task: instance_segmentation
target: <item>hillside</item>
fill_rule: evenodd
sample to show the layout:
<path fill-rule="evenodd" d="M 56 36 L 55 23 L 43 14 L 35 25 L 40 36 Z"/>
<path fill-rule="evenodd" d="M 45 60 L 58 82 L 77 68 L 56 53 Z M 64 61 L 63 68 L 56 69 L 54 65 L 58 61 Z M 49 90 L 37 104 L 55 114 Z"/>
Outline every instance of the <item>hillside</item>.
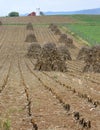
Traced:
<path fill-rule="evenodd" d="M 63 12 L 50 12 L 52 11 L 48 12 L 45 12 L 45 15 L 61 15 L 62 13 L 62 15 L 75 14 L 93 14 L 97 15 L 100 14 L 100 8 L 97 8 L 93 9 L 81 10 L 77 11 L 65 12 L 61 11 Z"/>

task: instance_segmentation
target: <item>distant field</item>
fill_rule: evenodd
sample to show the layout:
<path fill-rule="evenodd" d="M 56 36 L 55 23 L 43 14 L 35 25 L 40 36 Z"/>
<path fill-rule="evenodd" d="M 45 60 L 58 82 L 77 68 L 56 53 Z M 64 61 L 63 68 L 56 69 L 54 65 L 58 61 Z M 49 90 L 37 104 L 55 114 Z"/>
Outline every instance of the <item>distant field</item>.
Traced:
<path fill-rule="evenodd" d="M 71 16 L 74 18 L 78 20 L 80 20 L 80 24 L 78 23 L 79 24 L 74 23 L 63 25 L 67 27 L 71 30 L 71 31 L 78 35 L 90 43 L 91 45 L 100 43 L 100 15 L 92 15 L 94 16 L 90 15 L 82 15 L 84 16 L 80 15 L 74 15 L 76 16 Z"/>
<path fill-rule="evenodd" d="M 73 15 L 72 18 L 76 18 L 74 19 L 79 20 L 89 24 L 99 24 L 100 26 L 100 15 Z"/>
<path fill-rule="evenodd" d="M 44 16 L 32 17 L 34 16 L 30 17 L 14 17 L 16 18 L 10 17 L 5 17 L 7 18 L 1 17 L 0 20 L 5 25 L 24 25 L 24 27 L 27 23 L 31 22 L 33 25 L 34 26 L 47 26 L 51 23 L 54 23 L 59 25 L 63 25 L 63 26 L 68 28 L 70 30 L 75 33 L 75 35 L 82 37 L 84 40 L 88 41 L 89 44 L 93 45 L 97 43 L 100 43 L 100 15 L 64 15 L 62 16 Z"/>
<path fill-rule="evenodd" d="M 18 24 L 22 25 L 24 24 L 24 25 L 30 22 L 33 24 L 47 24 L 54 23 L 58 24 L 63 23 L 77 23 L 78 21 L 73 18 L 69 16 L 27 16 L 25 17 L 4 17 L 6 18 L 2 17 L 0 18 L 0 22 L 1 20 L 3 24 L 12 25 L 12 24 L 15 25 L 15 24 L 20 25 Z"/>

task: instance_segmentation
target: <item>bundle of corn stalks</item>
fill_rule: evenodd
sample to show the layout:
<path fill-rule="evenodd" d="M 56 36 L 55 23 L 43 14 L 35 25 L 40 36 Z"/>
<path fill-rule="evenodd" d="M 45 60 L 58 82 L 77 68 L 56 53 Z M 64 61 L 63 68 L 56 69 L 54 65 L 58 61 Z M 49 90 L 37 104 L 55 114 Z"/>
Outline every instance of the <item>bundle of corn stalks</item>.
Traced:
<path fill-rule="evenodd" d="M 48 28 L 50 28 L 51 29 L 54 24 L 52 23 L 51 23 Z"/>
<path fill-rule="evenodd" d="M 33 59 L 38 59 L 39 55 L 40 57 L 41 48 L 40 44 L 33 42 L 35 43 L 33 43 L 29 46 L 27 56 L 30 57 L 35 58 Z"/>
<path fill-rule="evenodd" d="M 2 25 L 2 22 L 0 20 L 0 25 Z"/>
<path fill-rule="evenodd" d="M 44 45 L 41 51 L 40 58 L 38 59 L 36 64 L 35 65 L 35 70 L 48 71 L 59 71 L 63 72 L 67 71 L 66 63 L 65 63 L 64 59 L 62 59 L 58 50 L 55 44 L 53 43 L 48 43 Z"/>
<path fill-rule="evenodd" d="M 55 35 L 61 35 L 61 32 L 57 27 L 54 32 Z"/>
<path fill-rule="evenodd" d="M 68 42 L 67 41 L 67 35 L 65 34 L 61 34 L 59 40 L 59 42 L 64 43 Z"/>
<path fill-rule="evenodd" d="M 25 42 L 37 42 L 36 36 L 34 34 L 31 34 L 27 35 Z"/>
<path fill-rule="evenodd" d="M 58 42 L 63 43 L 68 47 L 73 48 L 75 48 L 75 45 L 73 44 L 73 40 L 74 39 L 68 38 L 66 34 L 61 34 L 59 39 Z"/>
<path fill-rule="evenodd" d="M 33 26 L 32 23 L 28 23 L 26 27 L 27 30 L 33 30 Z"/>
<path fill-rule="evenodd" d="M 50 24 L 49 27 L 51 30 L 52 31 L 53 31 L 55 35 L 61 35 L 61 32 L 57 26 L 58 25 L 52 24 Z"/>
<path fill-rule="evenodd" d="M 50 24 L 49 27 L 51 30 L 51 31 L 55 31 L 57 29 L 57 25 L 54 24 Z"/>
<path fill-rule="evenodd" d="M 88 52 L 89 54 L 89 49 L 91 48 L 88 47 L 82 47 L 79 52 L 77 58 L 77 60 L 85 60 L 87 56 Z"/>
<path fill-rule="evenodd" d="M 91 72 L 100 73 L 100 45 L 96 45 L 96 46 L 91 47 L 88 52 L 85 60 L 85 64 L 86 64 L 83 70 L 83 72 Z"/>
<path fill-rule="evenodd" d="M 73 39 L 71 38 L 67 38 L 67 42 L 65 44 L 68 46 L 66 47 L 75 48 L 75 45 L 73 43 Z"/>
<path fill-rule="evenodd" d="M 62 59 L 66 61 L 67 60 L 72 60 L 69 50 L 68 51 L 67 46 L 63 45 L 61 46 L 59 46 L 58 49 L 60 54 L 62 58 Z"/>

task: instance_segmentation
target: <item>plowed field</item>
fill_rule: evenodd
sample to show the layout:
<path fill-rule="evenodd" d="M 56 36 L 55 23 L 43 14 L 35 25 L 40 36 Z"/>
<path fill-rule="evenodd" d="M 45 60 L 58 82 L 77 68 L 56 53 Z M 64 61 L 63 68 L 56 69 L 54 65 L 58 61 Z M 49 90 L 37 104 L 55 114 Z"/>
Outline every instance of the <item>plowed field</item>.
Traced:
<path fill-rule="evenodd" d="M 58 72 L 40 72 L 34 70 L 34 65 L 36 60 L 26 57 L 28 47 L 30 43 L 24 43 L 25 39 L 29 31 L 26 30 L 26 26 L 13 25 L 9 26 L 4 25 L 0 27 L 0 118 L 1 124 L 9 120 L 10 124 L 10 130 L 37 130 L 36 127 L 38 127 L 38 130 L 80 130 L 84 129 L 96 130 L 100 130 L 100 74 L 88 73 L 82 73 L 82 69 L 85 64 L 81 61 L 76 61 L 75 59 L 81 46 L 74 41 L 74 44 L 78 47 L 74 49 L 69 49 L 70 52 L 73 59 L 72 61 L 68 61 L 66 64 L 68 67 L 68 72 L 64 73 Z M 34 26 L 34 32 L 39 43 L 42 45 L 47 42 L 55 42 L 59 46 L 58 40 L 59 36 L 55 35 L 45 26 Z M 80 121 L 83 117 L 86 122 L 91 120 L 91 128 L 83 128 L 79 121 L 75 119 L 74 114 L 75 112 L 79 112 L 80 116 Z M 66 104 L 70 104 L 70 109 L 69 111 L 65 108 Z M 95 102 L 98 102 L 97 106 L 95 106 Z"/>

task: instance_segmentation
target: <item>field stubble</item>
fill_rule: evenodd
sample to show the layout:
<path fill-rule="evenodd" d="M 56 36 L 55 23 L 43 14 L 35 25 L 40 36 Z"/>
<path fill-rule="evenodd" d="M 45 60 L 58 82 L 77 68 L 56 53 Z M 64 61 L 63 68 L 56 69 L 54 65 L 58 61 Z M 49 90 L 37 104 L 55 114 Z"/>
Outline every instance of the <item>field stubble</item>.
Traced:
<path fill-rule="evenodd" d="M 34 126 L 37 126 L 39 130 L 47 130 L 51 129 L 62 130 L 81 130 L 82 128 L 78 121 L 75 120 L 73 112 L 80 112 L 80 118 L 84 118 L 86 121 L 89 120 L 91 121 L 91 130 L 99 130 L 100 128 L 99 123 L 100 125 L 100 104 L 96 106 L 92 103 L 100 99 L 100 75 L 92 73 L 83 74 L 81 71 L 83 66 L 83 62 L 79 62 L 74 60 L 67 62 L 68 66 L 68 72 L 64 73 L 58 72 L 40 72 L 34 70 L 34 65 L 36 61 L 31 58 L 29 60 L 26 56 L 27 52 L 27 48 L 30 43 L 24 43 L 25 39 L 28 33 L 25 26 L 14 26 L 4 26 L 1 28 L 2 32 L 0 35 L 0 46 L 1 44 L 0 53 L 0 60 L 1 58 L 0 67 L 0 72 L 1 76 L 0 81 L 0 96 L 0 117 L 2 120 L 6 119 L 10 120 L 11 124 L 11 129 L 18 130 L 20 129 L 25 130 L 31 130 L 37 128 Z M 55 42 L 58 47 L 60 43 L 58 43 L 59 36 L 55 35 L 46 27 L 34 27 L 34 33 L 36 37 L 38 42 L 41 46 L 47 42 Z M 76 57 L 79 50 L 79 48 L 69 49 L 72 56 L 72 59 Z M 94 101 L 89 103 L 88 98 L 79 97 L 79 94 L 86 94 Z M 70 105 L 70 111 L 67 111 L 65 108 L 66 103 Z M 5 82 L 6 79 L 6 83 L 3 90 L 2 87 Z"/>

